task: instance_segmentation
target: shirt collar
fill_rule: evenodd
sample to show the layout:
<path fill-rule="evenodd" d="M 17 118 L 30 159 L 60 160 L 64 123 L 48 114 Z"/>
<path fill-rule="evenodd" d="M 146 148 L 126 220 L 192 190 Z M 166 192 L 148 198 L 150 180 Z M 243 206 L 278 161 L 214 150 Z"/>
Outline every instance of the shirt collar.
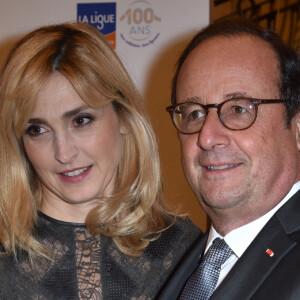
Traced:
<path fill-rule="evenodd" d="M 238 258 L 242 255 L 260 231 L 281 206 L 287 202 L 300 188 L 300 181 L 296 182 L 292 188 L 282 201 L 278 204 L 271 210 L 267 213 L 261 217 L 247 224 L 233 230 L 223 237 L 215 230 L 213 226 L 211 226 L 207 243 L 205 251 L 209 248 L 213 240 L 218 237 L 223 238 L 225 241 L 233 251 Z"/>

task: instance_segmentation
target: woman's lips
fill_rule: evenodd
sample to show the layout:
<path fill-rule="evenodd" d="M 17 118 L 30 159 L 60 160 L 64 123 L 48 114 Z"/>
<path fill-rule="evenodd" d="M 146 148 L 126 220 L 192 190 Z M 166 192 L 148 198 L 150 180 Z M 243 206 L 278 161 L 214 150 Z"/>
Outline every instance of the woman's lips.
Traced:
<path fill-rule="evenodd" d="M 63 172 L 61 173 L 65 176 L 72 177 L 77 176 L 81 174 L 89 168 L 87 167 L 79 169 L 72 171 L 67 172 Z"/>
<path fill-rule="evenodd" d="M 87 166 L 89 167 L 85 167 L 71 170 L 67 170 L 58 174 L 61 180 L 67 183 L 78 183 L 84 180 L 85 178 L 90 172 L 92 168 L 92 166 Z"/>

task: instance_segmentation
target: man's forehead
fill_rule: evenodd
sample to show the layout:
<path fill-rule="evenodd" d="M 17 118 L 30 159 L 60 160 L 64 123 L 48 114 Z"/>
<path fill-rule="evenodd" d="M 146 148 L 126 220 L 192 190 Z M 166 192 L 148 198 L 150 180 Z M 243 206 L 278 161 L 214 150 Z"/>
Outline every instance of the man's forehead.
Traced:
<path fill-rule="evenodd" d="M 278 60 L 275 52 L 272 48 L 267 42 L 260 38 L 256 36 L 249 34 L 238 34 L 240 35 L 228 36 L 217 36 L 204 41 L 195 47 L 187 57 L 185 61 L 182 66 L 182 68 L 192 60 L 197 60 L 202 63 L 209 62 L 209 63 L 216 62 L 220 62 L 227 63 L 234 61 L 243 63 L 242 62 L 254 60 L 259 59 L 267 59 L 266 64 L 271 60 L 273 65 L 275 60 L 278 65 Z M 230 58 L 230 61 L 222 60 L 227 57 Z"/>
<path fill-rule="evenodd" d="M 253 97 L 263 97 L 264 89 L 269 93 L 268 89 L 276 87 L 276 93 L 279 89 L 279 75 L 278 60 L 275 52 L 267 42 L 257 37 L 247 34 L 244 34 L 231 37 L 215 37 L 205 41 L 200 44 L 192 51 L 183 64 L 179 73 L 177 84 L 177 100 L 183 100 L 187 97 L 205 97 L 206 95 L 199 94 L 198 91 L 205 92 L 218 89 L 218 98 L 222 88 L 222 98 L 226 99 L 225 95 L 229 93 L 243 93 Z M 257 94 L 251 95 L 252 90 L 257 85 Z M 180 97 L 183 92 L 184 98 Z M 187 90 L 189 95 L 186 94 Z"/>

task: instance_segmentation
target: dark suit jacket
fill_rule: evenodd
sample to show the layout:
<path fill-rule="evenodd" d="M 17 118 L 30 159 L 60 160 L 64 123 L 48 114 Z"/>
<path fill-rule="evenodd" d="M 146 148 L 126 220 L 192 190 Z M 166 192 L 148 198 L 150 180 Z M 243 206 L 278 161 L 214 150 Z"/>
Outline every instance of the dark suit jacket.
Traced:
<path fill-rule="evenodd" d="M 231 270 L 212 296 L 210 300 L 245 300 L 249 299 L 278 300 L 300 300 L 300 190 L 288 202 L 283 205 L 269 221 L 249 246 Z M 199 259 L 205 248 L 208 235 L 207 233 L 203 238 L 199 239 L 180 265 L 160 294 L 157 300 L 173 300 L 177 299 L 186 281 L 197 266 Z M 271 249 L 274 254 L 272 257 L 266 253 L 266 249 Z"/>

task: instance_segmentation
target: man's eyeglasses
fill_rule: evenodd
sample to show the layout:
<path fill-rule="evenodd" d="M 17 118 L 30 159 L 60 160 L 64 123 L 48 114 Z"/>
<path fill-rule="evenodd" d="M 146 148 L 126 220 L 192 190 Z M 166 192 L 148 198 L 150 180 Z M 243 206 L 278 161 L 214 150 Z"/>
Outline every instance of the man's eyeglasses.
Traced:
<path fill-rule="evenodd" d="M 218 104 L 213 104 L 203 105 L 196 102 L 188 102 L 170 106 L 165 109 L 170 113 L 173 122 L 175 126 L 181 133 L 192 134 L 200 131 L 205 121 L 207 115 L 210 108 L 216 108 L 218 116 L 222 124 L 227 128 L 233 130 L 243 130 L 248 128 L 254 124 L 257 116 L 258 106 L 262 104 L 283 103 L 287 102 L 287 100 L 275 99 L 270 99 L 242 98 L 233 98 L 235 99 L 230 99 Z"/>

